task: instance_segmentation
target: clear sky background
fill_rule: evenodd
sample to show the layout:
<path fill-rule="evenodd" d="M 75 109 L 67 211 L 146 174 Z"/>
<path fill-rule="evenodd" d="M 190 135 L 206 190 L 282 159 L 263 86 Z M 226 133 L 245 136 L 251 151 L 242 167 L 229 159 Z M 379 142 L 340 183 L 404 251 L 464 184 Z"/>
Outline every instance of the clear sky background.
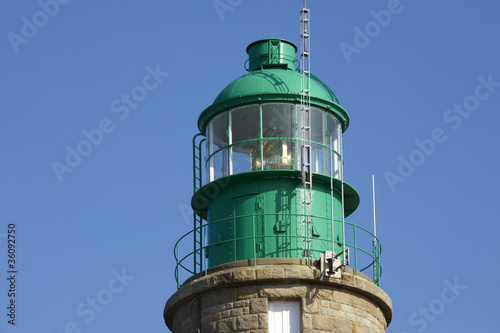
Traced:
<path fill-rule="evenodd" d="M 155 333 L 168 332 L 161 316 L 165 302 L 175 290 L 173 244 L 192 227 L 187 209 L 192 193 L 192 138 L 197 132 L 196 119 L 226 85 L 244 73 L 245 47 L 256 40 L 273 36 L 299 43 L 299 12 L 303 1 L 221 0 L 227 10 L 217 12 L 213 1 L 14 1 L 0 0 L 0 291 L 0 331 L 21 333 L 102 332 Z M 378 234 L 383 246 L 381 286 L 393 300 L 394 318 L 387 332 L 496 332 L 498 328 L 498 245 L 500 230 L 498 223 L 500 74 L 499 2 L 494 1 L 436 0 L 364 1 L 311 1 L 311 67 L 313 72 L 332 88 L 350 115 L 351 123 L 345 134 L 345 179 L 359 191 L 362 205 L 348 220 L 371 229 L 371 173 L 376 177 Z M 7 234 L 9 223 L 15 223 L 17 232 L 16 326 L 8 325 Z M 68 150 L 81 150 L 87 155 L 66 163 Z M 134 91 L 140 98 L 127 104 L 121 97 Z M 85 134 L 94 133 L 94 144 L 85 144 Z M 92 307 L 90 301 L 98 296 L 105 304 Z"/>

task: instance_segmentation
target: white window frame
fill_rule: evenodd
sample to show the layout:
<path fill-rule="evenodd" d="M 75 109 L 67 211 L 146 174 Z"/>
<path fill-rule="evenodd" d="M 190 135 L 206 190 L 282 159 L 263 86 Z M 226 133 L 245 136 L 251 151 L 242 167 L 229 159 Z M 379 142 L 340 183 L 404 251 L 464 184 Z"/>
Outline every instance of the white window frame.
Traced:
<path fill-rule="evenodd" d="M 301 313 L 300 308 L 300 302 L 297 300 L 269 300 L 268 304 L 269 308 L 269 333 L 301 333 L 300 324 Z"/>

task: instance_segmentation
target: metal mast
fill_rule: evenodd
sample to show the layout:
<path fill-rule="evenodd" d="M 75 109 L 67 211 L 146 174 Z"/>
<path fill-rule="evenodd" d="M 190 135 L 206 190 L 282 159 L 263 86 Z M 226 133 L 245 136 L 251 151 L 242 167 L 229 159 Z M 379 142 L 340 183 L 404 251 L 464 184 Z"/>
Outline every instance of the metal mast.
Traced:
<path fill-rule="evenodd" d="M 373 243 L 373 247 L 374 265 L 373 267 L 374 273 L 373 272 L 374 280 L 378 278 L 379 274 L 378 263 L 377 243 L 377 239 L 376 218 L 376 213 L 375 192 L 375 181 L 374 174 L 372 174 L 372 186 L 373 208 L 373 224 L 374 234 Z"/>
<path fill-rule="evenodd" d="M 300 52 L 301 74 L 301 81 L 300 116 L 301 122 L 300 126 L 301 152 L 301 172 L 303 199 L 303 252 L 302 256 L 310 260 L 312 256 L 312 243 L 312 163 L 311 154 L 311 117 L 310 94 L 310 82 L 311 78 L 310 65 L 310 30 L 309 26 L 310 22 L 309 14 L 309 10 L 306 6 L 306 0 L 304 0 L 303 7 L 300 12 Z"/>

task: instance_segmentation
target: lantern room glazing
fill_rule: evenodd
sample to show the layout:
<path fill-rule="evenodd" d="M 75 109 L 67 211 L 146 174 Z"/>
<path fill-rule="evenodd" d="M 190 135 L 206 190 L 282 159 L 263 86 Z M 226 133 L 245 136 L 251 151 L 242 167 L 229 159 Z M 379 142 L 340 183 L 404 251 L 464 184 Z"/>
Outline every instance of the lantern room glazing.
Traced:
<path fill-rule="evenodd" d="M 300 170 L 300 149 L 301 145 L 300 130 L 302 126 L 300 114 L 300 104 L 286 103 L 262 103 L 243 106 L 223 112 L 211 119 L 208 125 L 207 140 L 207 149 L 208 155 L 206 163 L 207 181 L 213 181 L 222 177 L 247 172 L 265 170 Z M 340 153 L 342 130 L 340 121 L 332 114 L 316 107 L 311 107 L 311 148 L 312 172 L 340 178 Z"/>

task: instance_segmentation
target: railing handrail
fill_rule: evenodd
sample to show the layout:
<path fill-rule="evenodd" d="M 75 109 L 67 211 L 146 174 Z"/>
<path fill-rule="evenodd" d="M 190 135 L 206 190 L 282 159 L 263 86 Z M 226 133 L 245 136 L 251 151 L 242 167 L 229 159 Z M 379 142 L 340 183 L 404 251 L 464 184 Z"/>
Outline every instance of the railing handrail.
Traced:
<path fill-rule="evenodd" d="M 201 244 L 192 251 L 188 253 L 181 258 L 179 256 L 179 246 L 181 242 L 191 234 L 201 231 L 204 239 L 206 235 L 206 229 L 210 226 L 220 223 L 231 221 L 242 218 L 248 217 L 252 217 L 252 224 L 254 224 L 254 217 L 287 215 L 290 216 L 302 216 L 302 214 L 278 213 L 264 213 L 260 214 L 248 214 L 231 217 L 228 217 L 205 223 L 193 229 L 181 236 L 174 246 L 174 257 L 176 262 L 176 266 L 174 272 L 178 288 L 180 287 L 180 268 L 193 275 L 208 269 L 207 264 L 200 263 L 202 268 L 198 271 L 189 269 L 184 266 L 183 262 L 187 259 L 194 255 L 198 255 L 208 250 L 212 247 L 235 241 L 240 241 L 248 239 L 263 238 L 270 238 L 287 237 L 293 239 L 302 238 L 302 235 L 256 235 L 253 232 L 251 236 L 235 237 L 225 240 L 209 244 Z M 380 262 L 380 257 L 382 249 L 380 240 L 370 231 L 365 228 L 350 222 L 344 222 L 353 227 L 354 243 L 352 244 L 346 242 L 346 246 L 353 249 L 355 258 L 354 269 L 355 273 L 364 271 L 370 267 L 374 266 L 373 281 L 379 286 L 382 269 Z M 356 234 L 357 228 L 371 236 L 375 242 L 376 246 L 371 254 L 362 247 L 358 245 Z M 364 253 L 370 258 L 371 262 L 362 269 L 358 269 L 357 256 L 358 252 Z M 315 240 L 331 242 L 330 239 L 318 237 L 314 237 Z M 330 220 L 330 218 L 314 215 L 312 219 L 319 219 Z M 341 220 L 335 220 L 335 222 L 341 222 Z"/>

